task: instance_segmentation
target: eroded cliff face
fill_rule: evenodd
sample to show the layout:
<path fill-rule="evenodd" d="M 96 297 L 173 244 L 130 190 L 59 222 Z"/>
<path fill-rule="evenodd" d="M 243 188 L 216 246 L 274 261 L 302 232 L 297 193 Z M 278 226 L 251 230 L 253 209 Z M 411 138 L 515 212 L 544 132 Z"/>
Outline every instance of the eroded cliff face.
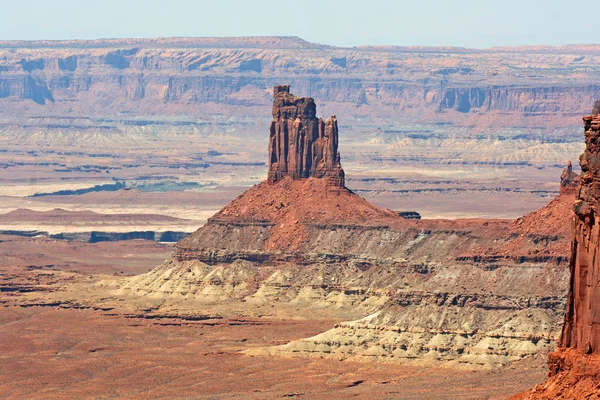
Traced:
<path fill-rule="evenodd" d="M 290 93 L 290 85 L 278 85 L 274 87 L 273 120 L 270 127 L 269 150 L 269 163 L 268 182 L 272 184 L 287 176 L 296 179 L 314 177 L 327 179 L 332 186 L 344 187 L 344 172 L 341 166 L 338 148 L 338 127 L 335 115 L 324 121 L 316 116 L 316 106 L 313 98 L 297 97 Z"/>
<path fill-rule="evenodd" d="M 515 397 L 530 399 L 583 399 L 600 398 L 600 237 L 600 224 L 598 220 L 600 208 L 600 162 L 598 158 L 600 154 L 600 102 L 596 102 L 592 115 L 583 118 L 584 124 L 586 148 L 580 159 L 582 171 L 581 183 L 574 206 L 575 217 L 573 222 L 574 230 L 570 263 L 570 284 L 567 302 L 567 309 L 561 337 L 559 342 L 560 348 L 549 356 L 549 379 L 546 383 L 535 388 L 531 392 Z"/>
<path fill-rule="evenodd" d="M 561 346 L 578 350 L 586 354 L 600 354 L 600 254 L 600 222 L 598 218 L 600 195 L 600 162 L 598 158 L 600 151 L 600 116 L 596 115 L 584 117 L 586 149 L 580 159 L 583 174 L 581 182 L 581 187 L 574 208 L 576 217 L 575 222 L 575 232 L 571 265 L 571 285 L 569 295 L 569 301 L 563 334 L 561 340 Z"/>
<path fill-rule="evenodd" d="M 573 204 L 572 195 L 561 195 L 542 210 L 517 221 L 487 220 L 405 220 L 388 210 L 380 209 L 344 188 L 332 187 L 322 178 L 293 179 L 286 177 L 273 184 L 263 183 L 252 188 L 232 202 L 195 233 L 177 244 L 172 258 L 154 270 L 130 279 L 118 289 L 119 295 L 138 295 L 169 302 L 191 301 L 203 304 L 243 304 L 248 308 L 267 305 L 292 309 L 300 307 L 329 312 L 333 315 L 351 310 L 367 317 L 339 324 L 332 330 L 278 347 L 254 350 L 253 354 L 281 354 L 421 364 L 439 364 L 469 368 L 493 368 L 535 353 L 552 349 L 560 333 L 568 278 L 569 233 L 557 231 L 553 226 L 567 223 L 568 215 L 563 211 Z"/>
<path fill-rule="evenodd" d="M 293 342 L 281 347 L 256 350 L 261 354 L 300 354 L 364 360 L 384 360 L 422 364 L 440 363 L 471 368 L 493 368 L 552 347 L 559 336 L 568 278 L 569 232 L 555 229 L 568 224 L 574 193 L 564 192 L 541 210 L 514 221 L 502 220 L 408 220 L 391 211 L 373 205 L 343 186 L 337 143 L 337 129 L 317 118 L 314 100 L 292 96 L 287 86 L 276 86 L 271 135 L 269 180 L 249 189 L 216 214 L 199 230 L 176 244 L 172 258 L 152 271 L 130 279 L 118 288 L 119 295 L 143 295 L 168 302 L 191 301 L 207 304 L 236 303 L 246 306 L 304 307 L 336 313 L 357 312 L 364 318 L 342 324 L 317 336 Z M 565 182 L 576 178 L 566 168 Z"/>

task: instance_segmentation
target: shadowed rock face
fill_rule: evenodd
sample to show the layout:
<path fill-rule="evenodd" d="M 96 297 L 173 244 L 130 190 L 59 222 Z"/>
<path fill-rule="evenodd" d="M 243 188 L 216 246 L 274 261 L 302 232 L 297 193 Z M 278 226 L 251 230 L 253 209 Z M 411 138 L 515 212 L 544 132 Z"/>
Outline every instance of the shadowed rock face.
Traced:
<path fill-rule="evenodd" d="M 297 97 L 290 93 L 290 85 L 278 85 L 274 87 L 273 120 L 270 127 L 269 152 L 269 163 L 268 182 L 272 184 L 287 176 L 296 179 L 313 177 L 326 178 L 332 186 L 344 187 L 344 172 L 341 166 L 338 148 L 338 133 L 337 118 L 333 116 L 324 121 L 316 116 L 316 106 L 313 98 Z"/>

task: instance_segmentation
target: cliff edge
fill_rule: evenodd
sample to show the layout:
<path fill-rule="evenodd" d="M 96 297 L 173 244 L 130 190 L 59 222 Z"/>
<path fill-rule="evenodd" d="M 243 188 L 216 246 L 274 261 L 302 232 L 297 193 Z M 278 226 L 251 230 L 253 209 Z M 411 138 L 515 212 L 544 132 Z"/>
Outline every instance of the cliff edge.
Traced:
<path fill-rule="evenodd" d="M 575 217 L 573 221 L 574 231 L 571 249 L 570 270 L 571 274 L 566 313 L 558 350 L 549 356 L 549 377 L 548 381 L 529 392 L 514 398 L 524 399 L 600 399 L 600 393 L 600 223 L 599 219 L 600 207 L 600 131 L 600 103 L 596 102 L 592 115 L 583 117 L 585 133 L 586 149 L 579 159 L 582 170 L 581 182 L 574 206 Z"/>

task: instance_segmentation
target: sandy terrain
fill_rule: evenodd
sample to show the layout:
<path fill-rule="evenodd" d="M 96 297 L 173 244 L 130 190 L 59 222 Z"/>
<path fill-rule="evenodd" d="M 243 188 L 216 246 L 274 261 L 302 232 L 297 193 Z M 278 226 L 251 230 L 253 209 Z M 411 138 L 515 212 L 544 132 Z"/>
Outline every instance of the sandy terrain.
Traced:
<path fill-rule="evenodd" d="M 335 399 L 358 398 L 381 399 L 500 399 L 544 380 L 543 362 L 516 365 L 501 371 L 468 373 L 451 370 L 403 367 L 395 365 L 343 362 L 332 360 L 245 356 L 240 352 L 251 347 L 277 344 L 317 333 L 330 327 L 333 322 L 326 320 L 283 321 L 243 319 L 217 319 L 195 322 L 172 320 L 153 321 L 106 314 L 97 311 L 32 307 L 3 307 L 0 311 L 0 336 L 6 339 L 0 343 L 4 361 L 0 366 L 0 398 L 107 398 L 140 399 L 144 398 L 263 399 L 286 398 Z"/>
<path fill-rule="evenodd" d="M 93 231 L 116 232 L 146 231 L 163 232 L 167 230 L 192 233 L 203 221 L 189 220 L 156 214 L 102 214 L 89 211 L 68 211 L 60 209 L 55 209 L 47 211 L 38 211 L 27 209 L 18 209 L 13 211 L 0 215 L 0 231 L 42 231 L 51 234 L 87 232 Z"/>
<path fill-rule="evenodd" d="M 165 310 L 144 311 L 132 303 L 114 302 L 116 308 L 73 302 L 73 297 L 86 298 L 85 286 L 97 292 L 96 280 L 105 278 L 94 274 L 122 270 L 126 273 L 136 273 L 153 266 L 169 250 L 165 246 L 137 241 L 71 245 L 51 243 L 46 239 L 1 238 L 0 249 L 3 255 L 0 270 L 0 338 L 0 351 L 4 361 L 0 366 L 0 397 L 15 399 L 38 398 L 200 398 L 205 399 L 248 398 L 267 399 L 289 397 L 320 399 L 366 398 L 425 399 L 502 399 L 545 379 L 544 356 L 524 360 L 499 370 L 474 372 L 435 368 L 410 367 L 392 364 L 343 362 L 331 359 L 247 356 L 241 353 L 250 348 L 277 345 L 324 331 L 332 327 L 340 319 L 324 318 L 314 314 L 312 318 L 250 317 L 225 308 L 197 310 L 194 319 L 188 314 L 175 315 Z M 82 259 L 73 260 L 77 253 Z M 96 261 L 90 261 L 95 253 Z"/>

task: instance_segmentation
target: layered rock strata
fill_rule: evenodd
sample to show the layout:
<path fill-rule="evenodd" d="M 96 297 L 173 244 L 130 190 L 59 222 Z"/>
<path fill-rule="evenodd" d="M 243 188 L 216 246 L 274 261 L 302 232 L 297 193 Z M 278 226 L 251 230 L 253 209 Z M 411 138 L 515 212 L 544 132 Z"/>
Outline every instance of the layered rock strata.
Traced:
<path fill-rule="evenodd" d="M 346 109 L 349 114 L 396 121 L 399 111 L 413 122 L 445 122 L 464 126 L 507 127 L 536 127 L 575 126 L 585 106 L 600 95 L 600 86 L 596 85 L 600 72 L 595 58 L 600 52 L 599 46 L 534 47 L 493 49 L 372 47 L 336 48 L 287 37 L 255 37 L 251 38 L 176 38 L 75 41 L 0 42 L 0 103 L 5 117 L 41 116 L 61 119 L 66 116 L 108 117 L 123 118 L 124 111 L 134 115 L 178 116 L 185 114 L 200 117 L 215 113 L 254 116 L 268 110 L 270 99 L 263 94 L 282 76 L 292 79 L 297 91 L 334 105 L 339 114 Z M 541 70 L 543 79 L 536 78 Z"/>
<path fill-rule="evenodd" d="M 579 186 L 580 182 L 580 176 L 576 173 L 573 170 L 571 161 L 568 162 L 567 166 L 563 170 L 561 175 L 560 186 L 560 192 L 564 194 L 565 193 L 575 193 Z"/>
<path fill-rule="evenodd" d="M 169 301 L 194 301 L 204 303 L 243 302 L 248 307 L 267 305 L 329 309 L 332 315 L 347 309 L 373 317 L 343 324 L 321 335 L 263 352 L 325 356 L 363 360 L 384 359 L 400 362 L 423 363 L 442 362 L 470 367 L 493 367 L 552 347 L 559 336 L 568 278 L 568 232 L 545 232 L 536 222 L 555 215 L 553 208 L 562 208 L 564 201 L 559 198 L 540 214 L 527 216 L 521 223 L 506 221 L 438 221 L 393 219 L 375 208 L 363 210 L 364 220 L 352 218 L 351 209 L 342 210 L 338 216 L 349 212 L 347 224 L 328 220 L 315 209 L 303 219 L 285 208 L 302 210 L 302 201 L 294 197 L 323 180 L 311 178 L 304 182 L 287 178 L 273 185 L 260 185 L 236 200 L 196 233 L 178 243 L 172 258 L 159 268 L 131 279 L 119 289 L 120 293 L 148 296 Z M 327 191 L 324 182 L 309 200 L 323 205 L 335 198 L 332 210 L 355 199 Z M 252 203 L 269 205 L 262 215 L 249 219 Z M 277 193 L 287 193 L 292 200 L 278 201 Z"/>
<path fill-rule="evenodd" d="M 584 117 L 586 145 L 586 149 L 580 159 L 583 175 L 581 183 L 581 187 L 574 206 L 575 216 L 575 235 L 573 241 L 573 250 L 571 262 L 571 282 L 566 319 L 560 346 L 576 349 L 586 354 L 600 354 L 600 221 L 598 217 L 600 201 L 600 162 L 598 158 L 600 151 L 600 115 Z"/>
<path fill-rule="evenodd" d="M 272 184 L 286 176 L 296 179 L 310 177 L 327 178 L 333 186 L 344 187 L 344 172 L 341 166 L 338 148 L 338 126 L 336 116 L 332 116 L 325 121 L 316 117 L 316 106 L 313 98 L 297 97 L 290 93 L 290 85 L 278 85 L 274 87 L 273 118 L 270 128 L 269 151 L 269 163 L 268 182 Z"/>
<path fill-rule="evenodd" d="M 555 228 L 568 225 L 568 212 L 573 202 L 573 193 L 563 193 L 541 210 L 514 221 L 498 220 L 420 220 L 403 218 L 393 211 L 374 206 L 343 186 L 343 176 L 337 151 L 337 130 L 316 119 L 314 101 L 290 95 L 288 86 L 276 86 L 271 136 L 269 180 L 253 187 L 226 206 L 196 232 L 176 244 L 172 258 L 154 270 L 131 279 L 118 289 L 119 295 L 142 295 L 173 302 L 192 301 L 207 304 L 237 303 L 249 307 L 271 306 L 289 309 L 305 307 L 328 311 L 332 316 L 353 314 L 364 318 L 340 324 L 331 331 L 281 347 L 256 350 L 260 352 L 419 363 L 446 363 L 474 368 L 497 366 L 552 347 L 559 335 L 568 277 L 569 232 Z"/>
<path fill-rule="evenodd" d="M 531 215 L 521 225 L 508 221 L 403 221 L 399 224 L 390 220 L 371 225 L 356 220 L 350 224 L 318 223 L 290 218 L 289 222 L 249 220 L 211 222 L 195 234 L 177 244 L 173 257 L 160 267 L 146 274 L 135 277 L 120 288 L 120 293 L 148 296 L 169 301 L 193 301 L 209 304 L 228 302 L 243 302 L 248 307 L 270 305 L 285 307 L 308 307 L 320 310 L 329 309 L 333 316 L 347 309 L 371 317 L 337 325 L 333 330 L 277 348 L 257 350 L 259 354 L 289 354 L 362 360 L 384 360 L 422 364 L 439 363 L 472 368 L 493 367 L 552 348 L 560 333 L 567 283 L 568 237 L 536 230 L 528 221 L 541 219 L 540 215 Z M 286 179 L 271 187 L 287 185 L 287 192 L 297 193 L 292 187 L 303 182 Z M 327 198 L 316 196 L 320 203 Z"/>

